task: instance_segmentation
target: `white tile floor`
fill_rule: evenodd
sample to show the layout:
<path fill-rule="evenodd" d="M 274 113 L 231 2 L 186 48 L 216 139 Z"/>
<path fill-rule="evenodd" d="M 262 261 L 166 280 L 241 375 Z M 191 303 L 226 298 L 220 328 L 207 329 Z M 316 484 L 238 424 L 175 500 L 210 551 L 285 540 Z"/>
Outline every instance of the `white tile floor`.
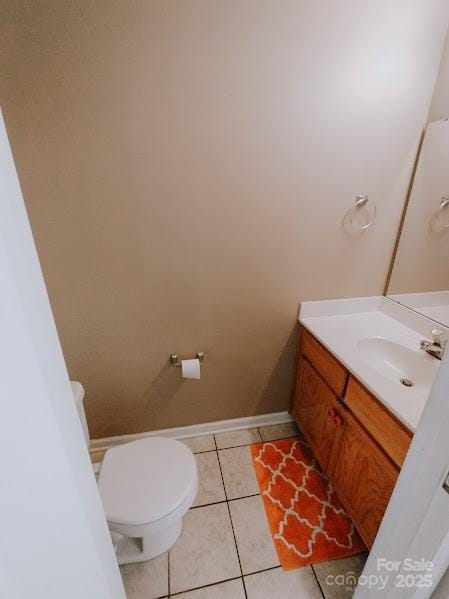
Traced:
<path fill-rule="evenodd" d="M 359 575 L 367 556 L 361 555 L 286 572 L 282 571 L 270 534 L 252 464 L 250 443 L 296 436 L 298 432 L 295 424 L 285 424 L 205 436 L 182 440 L 196 453 L 200 481 L 199 492 L 193 508 L 185 515 L 182 536 L 169 552 L 153 560 L 140 564 L 123 566 L 121 570 L 128 599 L 165 599 L 171 597 L 184 599 L 348 599 L 353 593 L 340 586 L 332 586 L 326 583 L 330 575 L 345 574 L 350 570 Z"/>

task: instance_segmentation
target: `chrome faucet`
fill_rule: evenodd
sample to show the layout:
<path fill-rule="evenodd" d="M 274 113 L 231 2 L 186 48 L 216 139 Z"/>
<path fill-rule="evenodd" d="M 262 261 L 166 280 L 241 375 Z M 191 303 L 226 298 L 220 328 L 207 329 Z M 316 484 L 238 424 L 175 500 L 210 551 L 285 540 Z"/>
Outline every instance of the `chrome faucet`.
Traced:
<path fill-rule="evenodd" d="M 420 348 L 424 351 L 436 358 L 441 360 L 445 352 L 447 344 L 447 340 L 442 339 L 443 332 L 438 329 L 434 329 L 431 331 L 433 339 L 432 341 L 422 340 L 420 344 Z"/>

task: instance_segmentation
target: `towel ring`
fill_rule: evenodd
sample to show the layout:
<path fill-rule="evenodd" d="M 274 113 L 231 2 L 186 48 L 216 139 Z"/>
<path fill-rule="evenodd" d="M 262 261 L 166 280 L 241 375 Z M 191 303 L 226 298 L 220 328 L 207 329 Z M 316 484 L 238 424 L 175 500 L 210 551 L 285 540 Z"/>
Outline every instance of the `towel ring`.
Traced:
<path fill-rule="evenodd" d="M 347 212 L 347 216 L 351 225 L 352 229 L 357 232 L 362 232 L 366 230 L 372 226 L 377 214 L 377 210 L 375 205 L 373 205 L 372 212 L 370 216 L 369 214 L 368 220 L 365 224 L 361 225 L 357 224 L 357 216 L 360 212 L 360 210 L 366 207 L 368 203 L 368 194 L 357 194 L 354 206 Z"/>
<path fill-rule="evenodd" d="M 439 228 L 444 229 L 449 229 L 449 217 L 444 221 L 444 213 L 446 208 L 449 215 L 449 196 L 442 196 L 440 204 L 434 215 L 434 219 Z"/>

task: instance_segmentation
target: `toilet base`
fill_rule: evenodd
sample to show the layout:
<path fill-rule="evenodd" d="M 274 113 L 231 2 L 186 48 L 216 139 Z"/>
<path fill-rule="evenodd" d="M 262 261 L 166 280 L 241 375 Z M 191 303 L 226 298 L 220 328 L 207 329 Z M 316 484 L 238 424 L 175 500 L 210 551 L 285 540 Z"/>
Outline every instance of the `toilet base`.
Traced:
<path fill-rule="evenodd" d="M 160 555 L 169 549 L 178 539 L 182 531 L 182 517 L 169 526 L 158 531 L 149 533 L 142 537 L 133 538 L 125 536 L 112 530 L 111 535 L 119 565 L 123 565 L 131 563 L 136 563 L 152 559 Z"/>

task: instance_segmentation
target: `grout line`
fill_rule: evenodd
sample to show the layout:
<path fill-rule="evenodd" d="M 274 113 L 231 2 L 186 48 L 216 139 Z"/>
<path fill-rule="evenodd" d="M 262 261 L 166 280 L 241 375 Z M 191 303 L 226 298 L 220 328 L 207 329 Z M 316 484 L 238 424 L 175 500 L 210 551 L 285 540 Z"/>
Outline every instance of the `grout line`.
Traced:
<path fill-rule="evenodd" d="M 222 503 L 226 503 L 227 501 L 228 500 L 224 499 L 223 500 L 212 502 L 195 506 L 193 506 L 189 509 L 193 510 L 205 507 L 222 504 Z"/>
<path fill-rule="evenodd" d="M 237 448 L 250 446 L 256 443 L 260 443 L 262 441 L 258 440 L 257 441 L 253 441 L 250 443 L 245 443 L 231 446 L 221 447 L 219 449 L 217 445 L 217 451 L 221 451 L 224 450 Z"/>
<path fill-rule="evenodd" d="M 241 576 L 243 587 L 244 589 L 245 599 L 248 599 L 245 582 L 244 580 L 242 567 L 235 532 L 233 523 L 229 504 L 228 497 L 225 484 L 220 460 L 217 445 L 216 438 L 214 434 L 214 440 L 217 451 L 219 467 L 223 485 L 226 499 L 226 504 L 230 521 L 233 536 L 237 555 L 238 559 Z"/>
<path fill-rule="evenodd" d="M 262 439 L 260 431 L 258 427 L 251 427 L 251 428 L 239 430 L 241 431 L 235 431 L 237 432 L 244 432 L 248 430 L 252 430 L 251 431 L 255 430 L 259 436 L 259 439 L 251 441 L 252 442 L 246 443 L 242 443 L 235 445 L 228 446 L 222 447 L 219 448 L 217 443 L 216 442 L 216 438 L 215 441 L 217 449 L 217 450 L 228 449 L 242 447 L 251 445 L 255 443 L 260 443 Z M 214 435 L 214 439 L 215 437 L 217 435 Z"/>
<path fill-rule="evenodd" d="M 219 452 L 217 448 L 217 444 L 216 442 L 215 435 L 213 435 L 215 445 L 218 459 L 219 468 L 223 486 L 225 495 L 225 500 L 227 503 L 228 499 L 228 498 L 225 484 L 223 474 L 221 465 Z"/>
<path fill-rule="evenodd" d="M 251 494 L 239 497 L 231 498 L 227 500 L 229 503 L 235 501 L 237 501 L 243 499 L 255 497 L 261 496 L 261 493 L 255 493 Z"/>
<path fill-rule="evenodd" d="M 170 597 L 175 597 L 181 594 L 188 593 L 202 589 L 205 589 L 213 587 L 230 581 L 242 579 L 242 576 L 238 576 L 230 578 L 229 578 L 212 583 L 196 587 L 190 588 L 185 590 L 179 591 L 170 595 Z"/>
<path fill-rule="evenodd" d="M 254 441 L 250 443 L 245 443 L 237 445 L 222 447 L 219 448 L 216 444 L 216 449 L 206 450 L 193 452 L 193 449 L 192 451 L 195 455 L 200 454 L 206 453 L 210 453 L 214 451 L 221 451 L 223 450 L 236 448 L 249 446 L 255 443 L 259 443 L 261 442 L 259 439 L 258 441 Z"/>
<path fill-rule="evenodd" d="M 216 449 L 210 449 L 212 450 L 195 451 L 191 450 L 194 455 L 202 454 L 207 453 L 211 453 L 217 451 Z M 188 447 L 187 444 L 186 446 Z M 190 447 L 189 449 L 191 449 Z"/>
<path fill-rule="evenodd" d="M 303 439 L 302 435 L 300 431 L 295 435 L 292 436 L 290 433 L 288 436 L 275 438 L 266 440 L 262 439 L 262 435 L 259 430 L 259 432 L 262 440 L 260 441 L 263 443 L 269 443 L 282 440 L 291 439 Z"/>
<path fill-rule="evenodd" d="M 232 532 L 233 533 L 234 541 L 238 559 L 241 575 L 244 589 L 245 597 L 247 599 L 247 594 L 246 587 L 243 575 L 243 571 L 237 542 L 233 523 L 229 504 L 229 500 L 226 503 L 230 520 Z"/>
<path fill-rule="evenodd" d="M 228 582 L 241 579 L 244 586 L 244 578 L 250 576 L 260 574 L 264 572 L 281 569 L 283 568 L 279 565 L 268 568 L 266 568 L 238 576 L 221 580 L 208 584 L 179 591 L 175 593 L 170 594 L 169 597 L 175 597 L 181 594 L 187 593 L 198 590 L 202 589 L 209 588 Z"/>
<path fill-rule="evenodd" d="M 252 494 L 230 498 L 204 504 L 193 506 L 190 509 L 194 510 L 195 509 L 211 506 L 220 504 L 228 502 L 232 502 L 244 499 L 261 496 L 261 493 L 254 493 Z"/>
<path fill-rule="evenodd" d="M 319 581 L 318 577 L 312 564 L 311 563 L 311 568 L 316 581 L 320 591 L 323 598 L 324 599 L 326 599 L 326 597 Z"/>
<path fill-rule="evenodd" d="M 217 449 L 215 448 L 214 450 L 211 450 L 207 452 L 200 452 L 203 453 L 212 453 L 212 452 L 216 454 L 220 472 L 225 498 L 221 500 L 217 501 L 215 501 L 204 504 L 193 506 L 189 509 L 198 509 L 198 508 L 210 506 L 219 504 L 224 503 L 227 501 L 227 496 L 222 473 L 221 472 L 221 468 Z M 212 434 L 215 446 L 216 447 L 216 443 L 214 434 L 213 436 Z"/>
<path fill-rule="evenodd" d="M 265 572 L 279 569 L 283 569 L 281 565 L 277 565 L 272 567 L 266 568 L 245 574 L 244 573 L 244 577 L 248 577 L 250 576 L 259 574 Z"/>

